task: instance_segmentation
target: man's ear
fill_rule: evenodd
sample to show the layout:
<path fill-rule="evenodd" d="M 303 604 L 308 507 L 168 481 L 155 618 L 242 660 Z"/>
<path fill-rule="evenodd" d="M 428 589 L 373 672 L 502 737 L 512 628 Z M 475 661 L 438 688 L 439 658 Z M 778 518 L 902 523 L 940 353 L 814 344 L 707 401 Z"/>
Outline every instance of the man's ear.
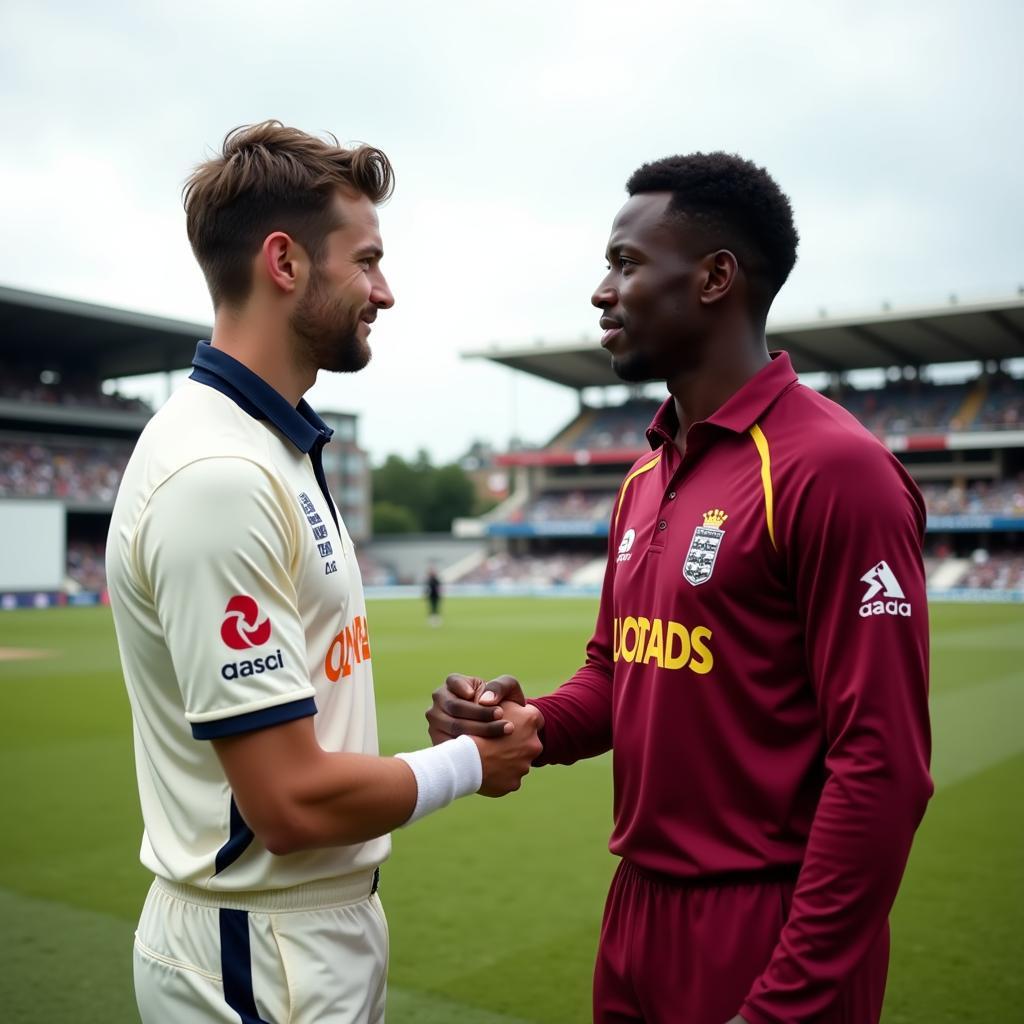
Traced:
<path fill-rule="evenodd" d="M 702 303 L 708 305 L 721 300 L 730 292 L 738 275 L 739 266 L 735 256 L 731 251 L 723 249 L 709 254 L 702 259 L 701 264 L 704 274 L 699 297 Z"/>
<path fill-rule="evenodd" d="M 259 264 L 267 279 L 275 288 L 286 294 L 292 294 L 298 286 L 304 270 L 305 252 L 286 232 L 276 231 L 268 235 L 264 240 L 261 250 Z"/>

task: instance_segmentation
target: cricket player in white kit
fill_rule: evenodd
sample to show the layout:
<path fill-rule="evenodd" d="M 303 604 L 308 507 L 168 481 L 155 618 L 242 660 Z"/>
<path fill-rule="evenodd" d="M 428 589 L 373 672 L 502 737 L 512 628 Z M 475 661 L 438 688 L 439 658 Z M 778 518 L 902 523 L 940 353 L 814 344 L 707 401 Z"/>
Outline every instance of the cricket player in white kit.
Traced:
<path fill-rule="evenodd" d="M 368 146 L 348 150 L 271 121 L 229 134 L 222 155 L 197 168 L 185 190 L 189 237 L 212 292 L 216 316 L 212 343 L 199 343 L 191 377 L 150 421 L 128 465 L 115 506 L 107 548 L 108 585 L 134 724 L 137 775 L 145 829 L 140 859 L 156 876 L 138 926 L 134 955 L 136 995 L 144 1024 L 235 1022 L 246 1024 L 351 1024 L 384 1020 L 388 942 L 386 920 L 376 891 L 380 865 L 390 852 L 389 832 L 474 791 L 497 796 L 516 788 L 540 750 L 535 710 L 509 707 L 505 739 L 459 739 L 391 759 L 378 756 L 370 637 L 360 576 L 349 535 L 327 488 L 320 454 L 331 433 L 302 398 L 321 369 L 357 371 L 369 360 L 369 324 L 394 301 L 379 267 L 382 251 L 375 207 L 391 191 L 391 168 L 383 153 Z"/>

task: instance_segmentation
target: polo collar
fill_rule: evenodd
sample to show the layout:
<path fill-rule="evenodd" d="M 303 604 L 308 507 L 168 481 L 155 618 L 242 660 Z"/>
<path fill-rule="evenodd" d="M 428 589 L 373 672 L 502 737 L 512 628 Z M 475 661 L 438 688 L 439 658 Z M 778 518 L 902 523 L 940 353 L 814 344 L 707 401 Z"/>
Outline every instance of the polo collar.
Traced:
<path fill-rule="evenodd" d="M 746 432 L 783 391 L 798 381 L 787 352 L 771 352 L 771 361 L 750 379 L 704 422 L 738 433 Z M 664 442 L 673 443 L 679 426 L 671 394 L 659 408 L 646 433 L 647 439 L 652 449 L 658 449 Z"/>
<path fill-rule="evenodd" d="M 333 432 L 303 398 L 295 408 L 282 395 L 246 366 L 222 350 L 215 348 L 207 341 L 200 341 L 197 346 L 190 379 L 212 387 L 230 398 L 253 418 L 268 421 L 278 430 L 301 452 L 309 453 L 320 439 L 329 440 Z"/>

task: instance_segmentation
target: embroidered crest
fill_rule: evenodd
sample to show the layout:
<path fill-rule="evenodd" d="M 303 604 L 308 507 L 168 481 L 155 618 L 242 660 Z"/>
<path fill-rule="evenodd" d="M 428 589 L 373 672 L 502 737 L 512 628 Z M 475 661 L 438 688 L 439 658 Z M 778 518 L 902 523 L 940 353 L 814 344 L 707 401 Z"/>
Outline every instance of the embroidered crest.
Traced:
<path fill-rule="evenodd" d="M 722 509 L 711 509 L 704 514 L 703 525 L 696 527 L 684 563 L 682 575 L 693 586 L 701 585 L 711 578 L 718 552 L 724 536 L 722 526 L 728 517 Z"/>

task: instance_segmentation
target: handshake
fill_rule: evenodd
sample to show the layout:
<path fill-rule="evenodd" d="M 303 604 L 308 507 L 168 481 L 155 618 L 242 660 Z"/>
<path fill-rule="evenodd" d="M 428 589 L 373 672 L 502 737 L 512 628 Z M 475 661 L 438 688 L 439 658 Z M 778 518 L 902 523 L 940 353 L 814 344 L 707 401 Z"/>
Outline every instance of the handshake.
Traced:
<path fill-rule="evenodd" d="M 471 736 L 479 749 L 483 770 L 483 780 L 479 794 L 498 798 L 520 788 L 521 781 L 544 748 L 538 735 L 544 724 L 543 716 L 536 707 L 529 705 L 516 678 L 504 674 L 490 681 L 459 674 L 448 675 L 445 684 L 434 692 L 432 705 L 426 713 L 431 740 L 435 745 L 463 734 Z"/>

